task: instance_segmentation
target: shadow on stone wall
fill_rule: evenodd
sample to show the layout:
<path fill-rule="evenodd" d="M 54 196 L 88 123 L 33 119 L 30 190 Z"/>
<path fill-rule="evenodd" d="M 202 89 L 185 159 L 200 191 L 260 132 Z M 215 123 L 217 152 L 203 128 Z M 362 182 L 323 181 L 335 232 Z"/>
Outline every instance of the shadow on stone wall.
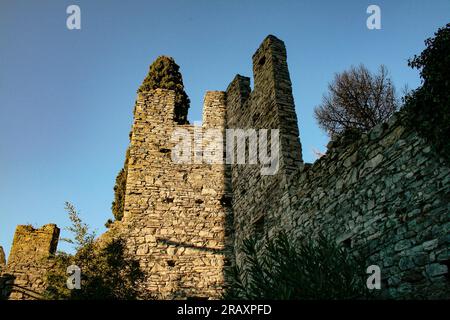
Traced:
<path fill-rule="evenodd" d="M 19 272 L 19 274 L 15 274 L 5 273 L 0 276 L 0 300 L 43 300 L 42 293 L 30 288 L 29 282 L 23 282 L 26 277 L 26 273 Z"/>
<path fill-rule="evenodd" d="M 189 248 L 201 251 L 204 251 L 214 253 L 224 253 L 224 249 L 220 249 L 202 246 L 197 246 L 189 243 L 173 241 L 165 238 L 158 238 L 157 241 L 163 244 L 168 245 L 174 246 L 177 248 Z"/>
<path fill-rule="evenodd" d="M 7 273 L 0 275 L 0 300 L 8 300 L 11 294 L 14 284 L 15 276 Z"/>

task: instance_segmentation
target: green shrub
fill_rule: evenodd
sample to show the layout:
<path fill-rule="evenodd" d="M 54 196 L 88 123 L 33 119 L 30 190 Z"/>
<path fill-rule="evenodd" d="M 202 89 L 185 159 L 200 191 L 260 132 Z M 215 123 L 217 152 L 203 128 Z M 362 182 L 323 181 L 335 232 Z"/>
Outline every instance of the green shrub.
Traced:
<path fill-rule="evenodd" d="M 450 123 L 450 79 L 449 75 L 450 65 L 450 23 L 436 31 L 434 38 L 430 38 L 425 41 L 426 47 L 420 55 L 416 56 L 409 60 L 408 65 L 413 68 L 420 70 L 420 75 L 422 79 L 422 86 L 415 90 L 405 98 L 405 104 L 407 112 L 407 119 L 409 126 L 415 129 L 434 146 L 435 150 L 445 157 L 448 161 L 450 158 Z"/>
<path fill-rule="evenodd" d="M 46 276 L 47 286 L 44 296 L 46 299 L 57 300 L 118 299 L 136 299 L 138 294 L 137 289 L 145 274 L 140 270 L 138 262 L 127 257 L 125 253 L 125 245 L 124 240 L 118 237 L 113 239 L 102 245 L 94 241 L 95 234 L 90 232 L 88 226 L 82 222 L 73 205 L 66 203 L 66 209 L 72 222 L 72 226 L 66 229 L 74 234 L 74 239 L 61 239 L 75 245 L 76 253 L 72 255 L 59 251 L 53 258 L 53 267 L 49 269 Z M 81 289 L 69 290 L 66 285 L 68 276 L 67 269 L 70 265 L 77 265 L 81 270 Z"/>
<path fill-rule="evenodd" d="M 266 239 L 264 247 L 259 250 L 257 241 L 253 239 L 246 239 L 243 246 L 244 259 L 241 268 L 234 266 L 229 273 L 230 286 L 224 297 L 228 299 L 247 299 L 251 300 L 264 299 L 286 300 L 301 299 L 358 299 L 370 297 L 366 284 L 366 277 L 364 264 L 346 251 L 333 241 L 322 235 L 318 237 L 318 241 L 302 241 L 298 246 L 294 246 L 283 232 L 270 241 Z"/>

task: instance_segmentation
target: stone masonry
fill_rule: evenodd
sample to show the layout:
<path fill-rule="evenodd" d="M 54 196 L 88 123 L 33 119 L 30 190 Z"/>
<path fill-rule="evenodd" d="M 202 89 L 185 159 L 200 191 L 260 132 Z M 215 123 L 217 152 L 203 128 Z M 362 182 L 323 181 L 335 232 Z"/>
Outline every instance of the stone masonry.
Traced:
<path fill-rule="evenodd" d="M 293 239 L 315 235 L 320 231 L 332 235 L 345 246 L 367 258 L 367 265 L 375 264 L 381 268 L 383 290 L 388 297 L 424 299 L 433 298 L 450 298 L 449 264 L 450 260 L 450 170 L 425 141 L 403 126 L 402 114 L 391 117 L 389 122 L 375 127 L 369 134 L 361 136 L 355 143 L 332 142 L 329 146 L 327 154 L 312 165 L 304 167 L 292 175 L 280 191 L 280 214 L 283 218 L 280 224 L 267 227 L 281 227 L 290 233 Z"/>
<path fill-rule="evenodd" d="M 140 261 L 141 268 L 149 273 L 145 289 L 154 296 L 167 299 L 192 297 L 203 298 L 219 298 L 224 286 L 224 265 L 230 264 L 232 240 L 225 231 L 231 229 L 231 210 L 229 185 L 224 164 L 175 164 L 170 156 L 176 142 L 171 138 L 175 128 L 194 137 L 195 130 L 193 125 L 178 125 L 174 120 L 174 92 L 166 90 L 158 89 L 138 96 L 135 111 L 130 148 L 130 156 L 127 181 L 124 217 L 121 223 L 121 229 L 127 240 L 129 253 Z M 225 119 L 225 94 L 221 92 L 207 92 L 205 98 L 203 124 L 204 128 L 212 126 L 223 132 Z M 192 155 L 198 151 L 192 146 Z"/>
<path fill-rule="evenodd" d="M 254 90 L 250 91 L 250 79 L 238 75 L 227 88 L 227 127 L 233 129 L 279 129 L 279 169 L 275 175 L 260 175 L 261 164 L 241 165 L 236 164 L 232 166 L 232 182 L 234 222 L 236 239 L 235 252 L 239 258 L 242 240 L 251 235 L 262 237 L 267 225 L 276 225 L 280 220 L 279 211 L 280 189 L 292 172 L 303 165 L 299 135 L 290 79 L 287 64 L 286 50 L 283 42 L 272 36 L 268 36 L 253 56 Z"/>
<path fill-rule="evenodd" d="M 330 235 L 354 252 L 367 258 L 367 263 L 380 265 L 382 276 L 382 289 L 387 298 L 450 298 L 449 270 L 450 256 L 450 168 L 414 130 L 405 128 L 402 113 L 392 117 L 388 123 L 381 124 L 351 143 L 344 137 L 329 144 L 327 154 L 312 164 L 303 164 L 299 155 L 301 151 L 286 60 L 286 55 L 283 42 L 269 35 L 253 57 L 254 81 L 254 91 L 250 91 L 248 78 L 237 76 L 227 89 L 227 124 L 229 128 L 252 127 L 281 128 L 281 161 L 280 170 L 276 176 L 261 176 L 258 169 L 248 165 L 232 167 L 233 214 L 235 223 L 235 243 L 234 250 L 239 264 L 242 239 L 250 237 L 271 237 L 278 230 L 285 230 L 294 242 L 306 237 L 313 238 L 320 232 Z"/>
<path fill-rule="evenodd" d="M 146 276 L 142 292 L 161 299 L 220 298 L 227 285 L 226 268 L 242 261 L 242 241 L 249 237 L 271 237 L 281 230 L 286 231 L 292 242 L 324 233 L 333 237 L 349 250 L 366 258 L 368 266 L 376 263 L 381 269 L 383 295 L 389 298 L 450 298 L 450 168 L 415 131 L 405 126 L 401 112 L 356 139 L 350 140 L 345 136 L 329 143 L 327 153 L 313 164 L 303 163 L 296 114 L 284 43 L 273 36 L 267 36 L 253 56 L 254 89 L 250 89 L 250 78 L 237 75 L 225 91 L 210 91 L 205 94 L 202 126 L 180 125 L 174 121 L 174 91 L 159 89 L 139 94 L 137 98 L 131 135 L 124 218 L 113 223 L 108 234 L 124 236 L 127 244 L 127 252 L 138 261 Z M 54 224 L 37 230 L 24 226 L 18 226 L 8 263 L 0 281 L 0 287 L 3 291 L 7 282 L 40 292 L 45 285 L 42 280 L 47 258 L 56 248 L 59 231 Z M 279 140 L 268 142 L 279 147 L 278 169 L 274 175 L 261 175 L 261 164 L 222 164 L 204 162 L 205 154 L 222 156 L 226 148 L 211 148 L 213 138 L 204 134 L 206 128 L 224 134 L 226 129 L 279 129 Z M 194 163 L 177 163 L 172 159 L 183 137 L 188 137 L 188 155 Z M 15 290 L 8 297 L 14 299 L 28 299 L 36 296 Z M 215 144 L 225 147 L 222 139 Z M 248 153 L 257 152 L 248 147 Z"/>
<path fill-rule="evenodd" d="M 12 299 L 41 299 L 41 293 L 45 290 L 45 274 L 48 268 L 51 264 L 50 256 L 56 252 L 60 229 L 55 224 L 47 224 L 39 229 L 35 229 L 28 225 L 18 225 L 16 229 L 10 254 L 5 268 L 0 275 L 0 296 Z"/>

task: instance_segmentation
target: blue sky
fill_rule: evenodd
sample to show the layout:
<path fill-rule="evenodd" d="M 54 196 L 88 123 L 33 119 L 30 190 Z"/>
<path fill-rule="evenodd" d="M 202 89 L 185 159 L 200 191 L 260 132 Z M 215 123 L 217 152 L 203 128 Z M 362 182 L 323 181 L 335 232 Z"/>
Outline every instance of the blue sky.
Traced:
<path fill-rule="evenodd" d="M 115 176 L 122 166 L 132 120 L 132 112 L 137 89 L 147 72 L 149 64 L 160 54 L 173 56 L 181 68 L 186 90 L 191 100 L 190 121 L 201 120 L 202 99 L 206 90 L 225 90 L 236 73 L 252 76 L 251 56 L 265 36 L 273 34 L 285 41 L 305 161 L 314 162 L 313 148 L 324 151 L 328 140 L 317 126 L 313 113 L 335 72 L 340 72 L 352 65 L 363 63 L 371 70 L 376 70 L 381 63 L 386 65 L 399 92 L 404 85 L 414 88 L 420 84 L 418 72 L 407 67 L 407 59 L 424 48 L 423 41 L 450 20 L 450 1 L 232 1 L 205 0 L 177 1 L 114 1 L 110 0 L 68 1 L 61 0 L 43 1 L 0 0 L 0 243 L 8 254 L 16 225 L 30 223 L 37 226 L 52 222 L 63 228 L 69 224 L 63 201 L 70 201 L 78 208 L 84 220 L 100 234 L 105 230 L 104 223 L 110 216 Z M 66 27 L 66 8 L 72 4 L 80 5 L 82 29 L 69 31 Z M 381 7 L 382 30 L 368 30 L 366 26 L 367 8 L 371 3 Z M 68 250 L 67 245 L 60 244 L 59 249 Z"/>

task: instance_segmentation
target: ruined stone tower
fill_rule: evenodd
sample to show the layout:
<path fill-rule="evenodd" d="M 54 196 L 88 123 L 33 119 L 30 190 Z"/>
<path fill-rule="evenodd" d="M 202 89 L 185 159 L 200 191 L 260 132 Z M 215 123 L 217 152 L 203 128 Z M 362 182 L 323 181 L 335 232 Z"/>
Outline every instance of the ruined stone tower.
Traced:
<path fill-rule="evenodd" d="M 268 36 L 253 57 L 253 64 L 255 84 L 254 91 L 250 92 L 249 79 L 238 76 L 230 85 L 226 93 L 221 91 L 207 92 L 204 103 L 202 129 L 218 129 L 223 135 L 225 129 L 279 129 L 280 154 L 277 173 L 272 176 L 260 176 L 260 164 L 244 166 L 221 164 L 206 164 L 201 161 L 187 164 L 175 164 L 171 156 L 175 143 L 171 140 L 174 130 L 183 131 L 194 138 L 197 134 L 194 126 L 177 124 L 174 120 L 174 93 L 166 90 L 156 90 L 138 95 L 135 111 L 131 141 L 123 223 L 127 228 L 127 235 L 130 251 L 139 259 L 142 267 L 150 274 L 147 290 L 163 298 L 184 297 L 221 297 L 225 283 L 225 268 L 234 262 L 233 247 L 241 242 L 242 238 L 234 239 L 235 230 L 239 235 L 249 234 L 244 229 L 251 229 L 259 224 L 265 233 L 264 222 L 278 219 L 275 209 L 280 199 L 273 198 L 274 192 L 301 163 L 301 150 L 284 43 L 273 36 Z M 201 152 L 192 145 L 192 157 L 201 156 Z M 232 206 L 237 214 L 234 223 Z"/>
<path fill-rule="evenodd" d="M 131 141 L 123 223 L 128 243 L 129 250 L 140 262 L 142 268 L 149 276 L 146 288 L 149 293 L 161 298 L 206 297 L 219 298 L 224 284 L 223 266 L 228 264 L 231 257 L 231 240 L 226 232 L 229 227 L 231 212 L 229 204 L 229 183 L 225 170 L 225 164 L 175 164 L 171 157 L 175 142 L 171 138 L 175 129 L 194 137 L 194 125 L 178 125 L 174 120 L 174 92 L 160 89 L 138 95 L 134 117 Z M 224 130 L 225 118 L 225 92 L 207 92 L 205 96 L 203 127 L 214 126 L 220 130 Z"/>

